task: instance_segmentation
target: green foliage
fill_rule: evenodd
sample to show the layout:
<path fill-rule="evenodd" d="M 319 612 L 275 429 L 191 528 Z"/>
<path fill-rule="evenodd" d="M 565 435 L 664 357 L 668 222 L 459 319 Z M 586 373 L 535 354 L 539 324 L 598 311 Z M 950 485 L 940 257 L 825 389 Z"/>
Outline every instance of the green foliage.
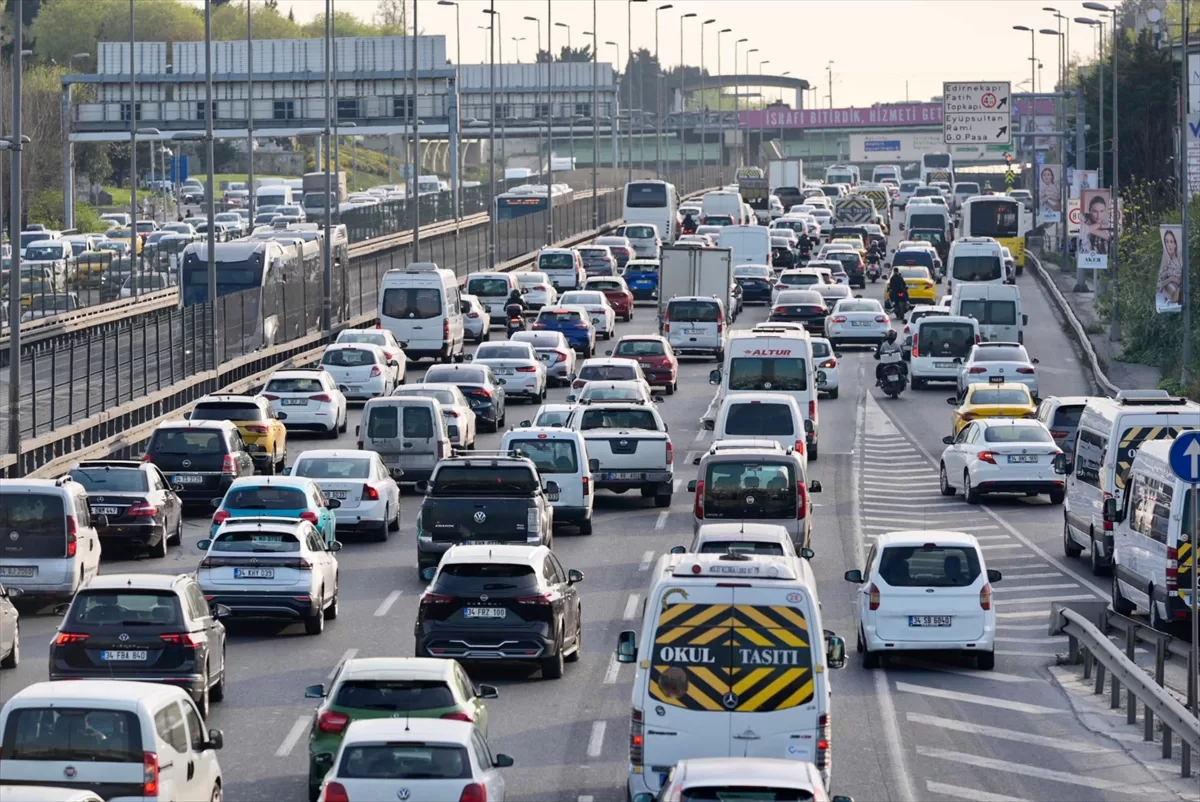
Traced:
<path fill-rule="evenodd" d="M 572 48 L 566 45 L 562 46 L 560 53 L 554 57 L 554 61 L 563 62 L 585 63 L 591 62 L 592 58 L 591 47 L 588 43 L 578 48 Z M 539 50 L 536 57 L 537 63 L 545 63 L 551 60 L 550 53 L 545 50 Z"/>
<path fill-rule="evenodd" d="M 254 2 L 252 14 L 252 30 L 255 40 L 304 38 L 300 25 L 280 14 L 277 7 Z M 213 9 L 212 20 L 213 38 L 217 40 L 244 40 L 246 35 L 246 3 L 229 3 Z"/>
<path fill-rule="evenodd" d="M 94 53 L 97 41 L 125 41 L 129 39 L 129 3 L 125 0 L 46 0 L 31 29 L 36 55 L 44 61 L 55 60 L 61 64 L 68 64 L 72 55 L 85 52 Z M 155 0 L 138 3 L 135 9 L 134 29 L 138 41 L 195 41 L 203 38 L 203 19 L 197 8 L 180 0 Z"/>
<path fill-rule="evenodd" d="M 65 227 L 62 192 L 58 190 L 49 190 L 43 189 L 35 192 L 29 201 L 27 209 L 28 219 L 41 223 L 52 229 L 61 229 Z M 75 212 L 75 226 L 79 231 L 88 232 L 103 229 L 97 210 L 89 204 L 77 202 Z"/>

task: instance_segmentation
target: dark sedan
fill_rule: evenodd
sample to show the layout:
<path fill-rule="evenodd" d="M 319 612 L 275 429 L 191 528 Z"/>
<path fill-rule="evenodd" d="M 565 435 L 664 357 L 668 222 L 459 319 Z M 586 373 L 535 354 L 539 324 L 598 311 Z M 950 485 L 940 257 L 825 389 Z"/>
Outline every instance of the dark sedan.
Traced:
<path fill-rule="evenodd" d="M 107 516 L 108 525 L 98 530 L 102 546 L 137 549 L 147 548 L 152 556 L 166 557 L 168 543 L 179 545 L 182 535 L 182 504 L 179 497 L 170 487 L 170 482 L 156 465 L 146 462 L 111 460 L 97 460 L 79 462 L 70 471 L 70 476 L 87 490 L 90 514 L 95 518 Z"/>
<path fill-rule="evenodd" d="M 828 311 L 823 297 L 820 293 L 810 290 L 786 290 L 779 293 L 770 314 L 769 320 L 773 322 L 792 322 L 801 323 L 812 334 L 823 335 L 825 330 L 825 321 Z"/>
<path fill-rule="evenodd" d="M 785 269 L 796 267 L 798 262 L 798 254 L 787 238 L 772 236 L 771 241 L 772 263 L 776 268 Z"/>
<path fill-rule="evenodd" d="M 770 303 L 774 280 L 771 267 L 749 265 L 751 266 L 740 266 L 734 269 L 734 278 L 736 283 L 742 290 L 742 303 Z M 773 262 L 777 266 L 779 262 Z"/>
<path fill-rule="evenodd" d="M 461 390 L 476 417 L 477 425 L 484 431 L 496 432 L 505 424 L 506 396 L 503 386 L 503 380 L 497 378 L 489 367 L 482 365 L 434 365 L 427 370 L 424 380 L 425 384 L 442 382 L 454 384 Z"/>

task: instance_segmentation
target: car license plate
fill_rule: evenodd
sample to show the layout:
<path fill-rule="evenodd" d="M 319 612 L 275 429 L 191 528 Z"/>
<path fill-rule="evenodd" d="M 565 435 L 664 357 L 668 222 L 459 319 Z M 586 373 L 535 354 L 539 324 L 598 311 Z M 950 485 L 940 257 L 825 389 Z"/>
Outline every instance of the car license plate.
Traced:
<path fill-rule="evenodd" d="M 478 618 L 501 619 L 506 617 L 507 609 L 500 607 L 490 607 L 486 608 L 476 607 L 468 607 L 464 609 L 464 618 Z"/>
<path fill-rule="evenodd" d="M 146 661 L 148 658 L 148 651 L 140 650 L 105 650 L 101 652 L 101 658 L 103 661 L 116 662 L 123 662 Z"/>
<path fill-rule="evenodd" d="M 179 484 L 199 484 L 204 482 L 204 476 L 193 474 L 186 474 L 184 475 L 175 475 L 173 478 L 173 482 Z"/>
<path fill-rule="evenodd" d="M 917 615 L 913 616 L 909 616 L 909 627 L 949 627 L 952 623 L 952 616 L 922 615 Z"/>
<path fill-rule="evenodd" d="M 608 479 L 619 481 L 626 480 L 633 481 L 640 480 L 643 475 L 639 472 L 608 472 Z"/>
<path fill-rule="evenodd" d="M 37 566 L 0 566 L 0 576 L 21 577 L 32 577 L 36 575 L 37 571 Z"/>
<path fill-rule="evenodd" d="M 950 369 L 955 367 L 955 363 L 951 362 L 935 362 L 934 365 L 935 368 Z"/>
<path fill-rule="evenodd" d="M 510 368 L 497 368 L 494 372 L 498 375 L 515 375 L 514 369 Z"/>
<path fill-rule="evenodd" d="M 361 385 L 347 385 L 347 389 L 352 392 L 359 392 L 363 389 Z"/>
<path fill-rule="evenodd" d="M 994 376 L 989 378 L 989 383 L 996 384 L 1000 384 L 1006 382 L 1003 376 Z"/>
<path fill-rule="evenodd" d="M 307 399 L 282 399 L 282 406 L 302 406 L 307 405 L 308 401 Z"/>
<path fill-rule="evenodd" d="M 1035 455 L 1008 455 L 1008 463 L 1037 463 L 1039 458 Z"/>
<path fill-rule="evenodd" d="M 347 491 L 343 490 L 331 490 L 326 492 L 327 497 L 333 499 L 343 500 L 347 498 Z"/>
<path fill-rule="evenodd" d="M 94 515 L 115 515 L 119 514 L 119 508 L 110 506 L 95 506 L 90 508 L 91 513 Z"/>
<path fill-rule="evenodd" d="M 234 568 L 234 577 L 238 579 L 274 579 L 274 568 Z"/>
<path fill-rule="evenodd" d="M 685 328 L 684 331 L 685 334 L 700 334 L 704 333 L 704 330 L 700 328 Z"/>
<path fill-rule="evenodd" d="M 866 321 L 852 321 L 851 323 L 852 327 L 867 327 L 871 325 L 871 323 Z"/>

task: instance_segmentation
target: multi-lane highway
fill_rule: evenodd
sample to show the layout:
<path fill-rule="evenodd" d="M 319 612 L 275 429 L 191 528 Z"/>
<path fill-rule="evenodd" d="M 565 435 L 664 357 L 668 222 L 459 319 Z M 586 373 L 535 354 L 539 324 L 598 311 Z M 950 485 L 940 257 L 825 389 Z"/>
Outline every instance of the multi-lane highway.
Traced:
<path fill-rule="evenodd" d="M 884 399 L 874 387 L 874 363 L 868 349 L 845 349 L 840 361 L 840 398 L 820 401 L 821 455 L 809 471 L 825 488 L 815 499 L 814 564 L 826 627 L 854 642 L 853 587 L 842 580 L 844 570 L 861 566 L 866 547 L 881 532 L 908 527 L 966 530 L 980 538 L 990 566 L 1005 573 L 995 592 L 999 623 L 996 670 L 982 673 L 964 662 L 894 661 L 878 671 L 863 670 L 852 651 L 846 669 L 832 673 L 833 790 L 860 800 L 976 800 L 1022 802 L 1197 799 L 1196 784 L 1142 764 L 1122 733 L 1094 732 L 1094 717 L 1078 715 L 1074 706 L 1084 697 L 1059 688 L 1050 669 L 1065 641 L 1045 636 L 1050 602 L 1107 598 L 1107 588 L 1061 554 L 1062 509 L 1039 498 L 998 498 L 976 508 L 937 492 L 937 459 L 949 427 L 948 388 L 906 392 L 897 400 Z M 553 545 L 565 567 L 583 570 L 584 657 L 556 681 L 520 668 L 471 667 L 474 678 L 499 685 L 501 698 L 488 703 L 492 746 L 517 760 L 506 773 L 510 800 L 616 802 L 624 797 L 632 669 L 612 659 L 616 635 L 635 623 L 656 557 L 691 537 L 691 496 L 682 489 L 692 473 L 691 460 L 710 442 L 699 421 L 711 398 L 710 361 L 684 360 L 679 392 L 660 405 L 678 454 L 677 491 L 670 509 L 657 509 L 635 494 L 598 494 L 594 535 L 558 534 Z M 226 733 L 221 758 L 228 799 L 248 802 L 305 798 L 307 733 L 312 702 L 303 699 L 304 686 L 326 681 L 340 661 L 353 656 L 412 655 L 416 602 L 423 588 L 416 571 L 414 526 L 420 498 L 405 494 L 401 531 L 384 545 L 350 541 L 339 555 L 342 576 L 341 615 L 318 637 L 305 636 L 301 627 L 231 626 L 227 699 L 214 705 L 211 723 Z M 1039 364 L 1042 395 L 1087 394 L 1088 385 L 1051 307 L 1028 272 L 1018 281 L 1031 326 L 1025 338 Z M 25 615 L 21 667 L 0 676 L 0 700 L 46 676 L 46 653 L 57 618 Z M 191 572 L 200 558 L 194 544 L 207 533 L 207 516 L 189 519 L 183 549 L 172 549 L 165 560 L 109 560 L 103 571 Z M 654 315 L 647 309 L 620 332 L 653 331 Z M 329 448 L 330 442 L 291 437 L 289 462 L 305 447 Z M 763 307 L 748 307 L 736 328 L 748 328 L 767 317 Z M 337 447 L 353 448 L 357 411 Z M 480 435 L 479 448 L 496 448 L 499 435 Z M 883 283 L 867 286 L 865 296 L 882 298 Z M 528 417 L 514 406 L 509 423 Z M 552 390 L 550 401 L 561 401 L 567 390 Z"/>

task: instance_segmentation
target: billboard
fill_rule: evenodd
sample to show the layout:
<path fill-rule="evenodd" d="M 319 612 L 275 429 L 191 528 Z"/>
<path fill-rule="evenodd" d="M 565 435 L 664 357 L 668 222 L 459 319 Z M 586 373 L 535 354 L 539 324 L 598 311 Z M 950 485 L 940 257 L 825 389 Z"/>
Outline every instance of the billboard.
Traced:
<path fill-rule="evenodd" d="M 956 163 L 982 160 L 1001 161 L 1006 152 L 1011 152 L 1012 148 L 1006 145 L 956 145 L 948 146 L 943 143 L 941 133 L 914 132 L 910 133 L 854 134 L 849 135 L 849 161 L 853 163 L 890 163 L 919 161 L 923 154 L 933 152 L 950 152 Z"/>
<path fill-rule="evenodd" d="M 1182 307 L 1180 299 L 1182 280 L 1182 256 L 1180 244 L 1182 240 L 1182 225 L 1160 225 L 1160 235 L 1162 246 L 1162 254 L 1156 286 L 1156 309 L 1158 313 L 1180 312 Z"/>
<path fill-rule="evenodd" d="M 1042 164 L 1038 170 L 1038 208 L 1037 219 L 1038 223 L 1057 223 L 1061 220 L 1062 190 L 1062 164 Z"/>
<path fill-rule="evenodd" d="M 1086 190 L 1098 187 L 1098 170 L 1079 170 L 1068 167 L 1069 191 L 1068 199 L 1076 201 L 1079 200 L 1081 190 Z"/>
<path fill-rule="evenodd" d="M 902 126 L 942 126 L 942 103 L 905 103 L 861 108 L 819 109 L 799 109 L 775 108 L 740 111 L 740 125 L 744 128 L 800 128 L 805 129 L 866 127 L 887 128 Z"/>
<path fill-rule="evenodd" d="M 1096 269 L 1107 269 L 1111 230 L 1111 192 L 1107 189 L 1092 189 L 1081 191 L 1081 215 L 1080 233 L 1077 248 L 1077 264 L 1079 268 Z"/>

